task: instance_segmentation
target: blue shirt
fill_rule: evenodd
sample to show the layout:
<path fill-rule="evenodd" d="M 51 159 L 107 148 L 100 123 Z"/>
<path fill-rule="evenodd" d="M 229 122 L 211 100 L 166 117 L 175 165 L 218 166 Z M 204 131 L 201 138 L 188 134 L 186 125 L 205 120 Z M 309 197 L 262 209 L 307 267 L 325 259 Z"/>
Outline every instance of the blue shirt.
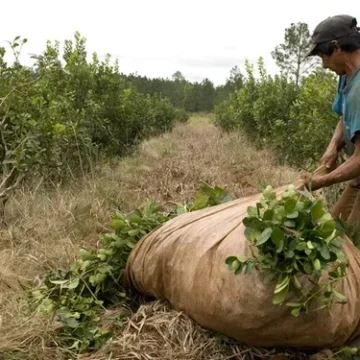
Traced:
<path fill-rule="evenodd" d="M 345 149 L 348 155 L 352 155 L 355 149 L 354 140 L 356 132 L 360 131 L 360 69 L 359 67 L 351 77 L 349 82 L 345 85 L 346 75 L 340 76 L 338 84 L 337 94 L 331 109 L 342 117 L 344 134 Z"/>

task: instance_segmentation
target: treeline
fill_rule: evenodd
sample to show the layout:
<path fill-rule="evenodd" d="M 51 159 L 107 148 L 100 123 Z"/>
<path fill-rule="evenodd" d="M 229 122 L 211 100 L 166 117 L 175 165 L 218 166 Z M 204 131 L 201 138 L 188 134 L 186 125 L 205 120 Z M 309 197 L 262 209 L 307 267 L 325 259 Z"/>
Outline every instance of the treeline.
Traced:
<path fill-rule="evenodd" d="M 57 182 L 91 169 L 96 159 L 126 154 L 142 139 L 171 130 L 176 121 L 185 121 L 189 118 L 187 113 L 174 107 L 168 99 L 161 94 L 150 95 L 137 91 L 128 85 L 120 73 L 117 62 L 112 63 L 110 56 L 100 62 L 95 52 L 91 61 L 87 61 L 86 44 L 85 39 L 77 32 L 74 39 L 65 41 L 62 58 L 60 56 L 60 46 L 58 42 L 52 43 L 48 42 L 42 55 L 33 57 L 34 63 L 32 67 L 24 66 L 19 61 L 21 50 L 27 41 L 18 37 L 12 42 L 10 48 L 15 59 L 10 65 L 5 62 L 6 49 L 0 47 L 0 200 L 6 199 L 11 191 L 24 179 L 28 176 L 40 175 L 44 180 Z"/>
<path fill-rule="evenodd" d="M 173 106 L 186 110 L 188 112 L 209 112 L 213 110 L 215 106 L 226 100 L 238 88 L 242 87 L 244 78 L 237 66 L 230 70 L 230 77 L 227 79 L 225 84 L 215 87 L 213 83 L 207 78 L 200 82 L 191 82 L 185 79 L 182 73 L 178 71 L 172 75 L 171 79 L 167 78 L 152 78 L 131 74 L 130 75 L 122 74 L 122 78 L 124 79 L 126 86 L 135 90 L 138 92 L 151 95 L 156 95 L 160 94 L 169 99 Z"/>
<path fill-rule="evenodd" d="M 254 144 L 275 149 L 280 161 L 293 165 L 310 169 L 315 167 L 330 140 L 339 118 L 332 110 L 332 105 L 337 91 L 337 78 L 331 73 L 323 70 L 315 59 L 304 57 L 310 42 L 310 36 L 307 25 L 303 23 L 293 24 L 285 32 L 284 43 L 277 46 L 272 54 L 280 70 L 280 74 L 272 76 L 267 73 L 262 58 L 259 59 L 257 66 L 247 63 L 246 70 L 241 87 L 234 91 L 229 98 L 215 107 L 216 125 L 228 130 L 239 130 L 245 132 Z"/>

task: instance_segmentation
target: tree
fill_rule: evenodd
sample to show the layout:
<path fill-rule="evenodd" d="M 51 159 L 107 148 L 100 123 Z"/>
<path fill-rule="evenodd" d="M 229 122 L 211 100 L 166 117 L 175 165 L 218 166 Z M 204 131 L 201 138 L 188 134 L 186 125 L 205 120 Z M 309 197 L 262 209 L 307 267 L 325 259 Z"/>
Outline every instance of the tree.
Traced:
<path fill-rule="evenodd" d="M 185 81 L 185 77 L 183 75 L 180 71 L 176 71 L 172 76 L 172 80 L 177 81 Z"/>
<path fill-rule="evenodd" d="M 287 75 L 293 76 L 296 84 L 298 86 L 301 76 L 309 72 L 310 69 L 316 65 L 316 60 L 311 57 L 306 57 L 306 53 L 309 48 L 311 38 L 307 23 L 292 23 L 290 27 L 285 29 L 285 34 L 284 43 L 278 45 L 272 53 L 272 56 L 279 67 Z"/>
<path fill-rule="evenodd" d="M 235 91 L 240 89 L 243 87 L 245 79 L 244 75 L 241 72 L 238 66 L 234 66 L 230 71 L 230 75 L 227 79 L 225 84 L 217 86 L 215 90 L 216 90 L 216 96 L 214 100 L 214 105 L 218 105 L 224 101 L 229 99 L 229 98 Z"/>
<path fill-rule="evenodd" d="M 239 66 L 236 66 L 232 68 L 230 72 L 230 77 L 227 82 L 227 83 L 231 89 L 232 92 L 239 89 L 243 87 L 244 81 L 244 77 L 239 68 L 237 67 Z"/>

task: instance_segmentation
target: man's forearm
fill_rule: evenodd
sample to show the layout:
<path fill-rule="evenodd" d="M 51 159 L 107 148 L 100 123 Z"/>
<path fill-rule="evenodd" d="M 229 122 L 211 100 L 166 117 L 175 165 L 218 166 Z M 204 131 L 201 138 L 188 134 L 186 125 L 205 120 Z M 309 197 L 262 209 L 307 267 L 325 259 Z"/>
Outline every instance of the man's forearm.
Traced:
<path fill-rule="evenodd" d="M 338 183 L 348 181 L 360 176 L 360 159 L 359 154 L 354 154 L 345 162 L 329 174 L 324 176 L 322 181 L 324 186 L 329 186 Z"/>
<path fill-rule="evenodd" d="M 334 150 L 335 151 L 340 152 L 345 145 L 343 131 L 343 122 L 341 118 L 337 125 L 335 131 L 331 140 L 329 144 L 328 149 Z"/>

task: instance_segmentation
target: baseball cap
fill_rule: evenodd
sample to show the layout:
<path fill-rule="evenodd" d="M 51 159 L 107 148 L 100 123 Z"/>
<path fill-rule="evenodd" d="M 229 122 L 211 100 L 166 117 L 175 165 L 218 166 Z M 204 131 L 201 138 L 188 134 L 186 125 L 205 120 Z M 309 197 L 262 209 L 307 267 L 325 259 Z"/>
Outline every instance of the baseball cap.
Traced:
<path fill-rule="evenodd" d="M 318 24 L 315 29 L 312 35 L 311 40 L 311 45 L 309 50 L 305 56 L 312 56 L 315 49 L 318 44 L 321 43 L 334 40 L 358 31 L 360 29 L 357 25 L 357 21 L 355 17 L 348 15 L 338 15 L 329 17 Z"/>

